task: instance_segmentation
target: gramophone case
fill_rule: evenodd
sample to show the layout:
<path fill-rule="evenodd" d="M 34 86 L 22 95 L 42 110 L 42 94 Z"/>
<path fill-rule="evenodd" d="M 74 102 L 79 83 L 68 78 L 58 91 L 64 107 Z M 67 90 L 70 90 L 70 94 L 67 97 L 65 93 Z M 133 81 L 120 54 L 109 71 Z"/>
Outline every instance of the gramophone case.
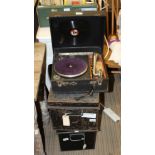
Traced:
<path fill-rule="evenodd" d="M 52 70 L 51 80 L 52 84 L 52 90 L 56 93 L 74 93 L 89 92 L 93 91 L 97 93 L 100 92 L 106 92 L 108 91 L 108 87 L 109 81 L 106 68 L 105 65 L 103 65 L 105 73 L 105 75 L 104 77 L 97 80 L 95 78 L 91 79 L 90 78 L 90 67 L 91 67 L 88 63 L 88 67 L 86 73 L 83 74 L 83 75 L 71 78 L 65 78 L 61 76 L 59 76 L 57 72 L 56 73 L 54 64 L 55 65 L 59 63 L 59 57 L 56 52 L 55 54 L 54 52 L 54 57 L 53 61 Z M 79 66 L 80 66 L 79 61 L 74 61 L 74 64 L 77 65 L 76 68 Z M 77 58 L 84 59 L 85 59 L 84 56 L 77 56 Z M 61 67 L 62 72 L 63 71 L 65 71 L 65 65 Z M 61 56 L 60 55 L 60 60 L 62 57 L 65 59 L 67 59 L 67 56 Z M 69 57 L 71 57 L 73 53 L 70 53 Z M 88 62 L 87 58 L 86 61 Z M 67 65 L 67 60 L 66 63 Z"/>
<path fill-rule="evenodd" d="M 65 12 L 61 13 L 50 13 L 49 19 L 51 34 L 53 50 L 53 63 L 51 76 L 52 90 L 56 93 L 71 93 L 89 92 L 93 90 L 95 92 L 104 92 L 108 91 L 108 82 L 109 80 L 105 64 L 102 57 L 104 36 L 105 32 L 105 17 L 104 13 L 99 14 L 98 12 L 78 12 L 74 12 L 66 13 Z M 88 70 L 81 75 L 77 73 L 78 77 L 72 77 L 71 74 L 66 78 L 64 72 L 69 69 L 73 67 L 73 72 L 76 71 L 78 72 L 81 68 L 78 66 L 83 66 L 84 64 Z M 101 60 L 100 66 L 102 66 L 102 74 L 100 77 L 93 72 L 91 68 L 95 67 L 94 62 L 96 63 L 98 62 L 96 60 Z M 63 73 L 58 72 L 57 67 L 58 65 Z M 62 65 L 62 59 L 66 60 L 66 64 Z M 87 63 L 80 64 L 79 58 L 81 61 Z M 94 61 L 94 59 L 95 55 L 97 59 Z"/>
<path fill-rule="evenodd" d="M 57 133 L 59 137 L 59 139 L 60 147 L 61 151 L 67 151 L 76 150 L 80 150 L 95 149 L 96 135 L 96 131 L 88 132 L 87 131 L 75 132 L 69 131 L 71 132 L 66 132 L 58 131 Z"/>

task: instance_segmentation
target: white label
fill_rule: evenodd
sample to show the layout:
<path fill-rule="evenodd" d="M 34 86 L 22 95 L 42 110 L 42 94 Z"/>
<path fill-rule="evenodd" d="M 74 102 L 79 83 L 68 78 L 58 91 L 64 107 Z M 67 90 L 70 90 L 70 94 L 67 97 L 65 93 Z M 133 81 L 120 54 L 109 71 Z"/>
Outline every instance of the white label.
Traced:
<path fill-rule="evenodd" d="M 76 12 L 76 15 L 83 15 L 83 12 Z"/>
<path fill-rule="evenodd" d="M 70 139 L 68 138 L 63 138 L 63 141 L 68 141 Z"/>
<path fill-rule="evenodd" d="M 89 122 L 96 122 L 96 119 L 89 119 Z"/>
<path fill-rule="evenodd" d="M 39 130 L 37 129 L 35 130 L 34 131 L 35 135 L 38 135 L 39 134 Z"/>
<path fill-rule="evenodd" d="M 80 117 L 91 118 L 96 118 L 96 114 L 94 113 L 82 113 L 84 114 Z"/>
<path fill-rule="evenodd" d="M 80 131 L 76 130 L 73 132 L 77 133 Z"/>
<path fill-rule="evenodd" d="M 64 11 L 70 11 L 70 8 L 64 8 Z"/>
<path fill-rule="evenodd" d="M 51 12 L 57 12 L 57 9 L 51 9 Z"/>
<path fill-rule="evenodd" d="M 97 11 L 97 8 L 81 8 L 81 11 Z"/>
<path fill-rule="evenodd" d="M 109 108 L 106 108 L 103 110 L 106 115 L 107 115 L 115 122 L 120 120 L 120 117 L 113 111 Z"/>
<path fill-rule="evenodd" d="M 68 115 L 63 115 L 62 118 L 63 122 L 63 126 L 70 126 L 70 120 Z"/>
<path fill-rule="evenodd" d="M 83 146 L 83 149 L 86 149 L 87 145 L 85 143 Z"/>

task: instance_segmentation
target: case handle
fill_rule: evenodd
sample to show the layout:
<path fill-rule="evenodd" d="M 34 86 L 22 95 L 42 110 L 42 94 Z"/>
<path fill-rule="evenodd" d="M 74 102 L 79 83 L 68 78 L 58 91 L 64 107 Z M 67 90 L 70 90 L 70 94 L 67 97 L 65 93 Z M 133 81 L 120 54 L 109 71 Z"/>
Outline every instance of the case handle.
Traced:
<path fill-rule="evenodd" d="M 79 141 L 85 141 L 85 135 L 83 134 L 70 134 L 70 141 L 74 141 L 72 142 Z M 73 139 L 73 136 L 84 136 L 78 139 Z"/>

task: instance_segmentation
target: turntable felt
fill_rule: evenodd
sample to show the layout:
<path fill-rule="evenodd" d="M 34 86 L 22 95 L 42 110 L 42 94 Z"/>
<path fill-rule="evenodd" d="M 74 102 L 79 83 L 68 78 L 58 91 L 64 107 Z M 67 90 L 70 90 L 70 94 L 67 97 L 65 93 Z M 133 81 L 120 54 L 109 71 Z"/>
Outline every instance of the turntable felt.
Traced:
<path fill-rule="evenodd" d="M 63 56 L 63 57 L 60 56 L 60 57 L 57 57 L 57 59 L 55 60 L 55 63 L 54 63 L 55 65 L 54 65 L 54 72 L 55 74 L 52 75 L 59 75 L 61 77 L 61 79 L 71 80 L 70 79 L 77 79 L 78 80 L 79 79 L 80 80 L 80 79 L 89 79 L 89 75 L 90 75 L 88 67 L 89 68 L 89 65 L 88 65 L 88 55 L 85 55 L 85 56 L 76 56 L 75 58 L 74 56 Z M 68 60 L 71 60 L 70 62 L 72 62 L 72 64 L 73 66 L 72 67 L 68 67 L 68 65 L 71 63 L 68 63 Z M 58 64 L 58 66 L 57 66 L 57 62 L 59 62 L 59 61 L 61 62 L 61 64 Z M 72 67 L 74 68 L 75 67 L 75 69 L 72 69 Z M 65 65 L 67 65 L 67 67 Z M 63 64 L 65 64 L 63 65 Z M 62 59 L 62 60 L 61 59 Z M 61 60 L 61 61 L 60 60 Z M 74 60 L 74 61 L 73 60 Z M 67 62 L 66 61 L 67 61 Z M 61 68 L 62 67 L 62 68 Z M 58 73 L 59 72 L 59 73 Z"/>
<path fill-rule="evenodd" d="M 56 63 L 54 66 L 55 71 L 61 76 L 64 77 L 75 77 L 79 76 L 83 74 L 87 71 L 88 65 L 87 67 L 86 61 L 83 60 L 83 59 L 75 57 L 66 57 L 62 59 L 57 62 Z"/>

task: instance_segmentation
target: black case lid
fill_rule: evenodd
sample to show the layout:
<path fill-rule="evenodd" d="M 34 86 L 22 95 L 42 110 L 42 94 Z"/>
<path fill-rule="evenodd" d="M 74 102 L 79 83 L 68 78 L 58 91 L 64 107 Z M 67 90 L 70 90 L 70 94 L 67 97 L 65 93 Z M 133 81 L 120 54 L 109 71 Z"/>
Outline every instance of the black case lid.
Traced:
<path fill-rule="evenodd" d="M 70 13 L 63 12 L 51 13 L 49 17 L 50 28 L 51 32 L 52 43 L 54 51 L 55 52 L 84 52 L 95 51 L 101 53 L 102 53 L 103 47 L 103 41 L 105 30 L 106 23 L 104 22 L 106 21 L 105 16 L 102 11 L 102 15 L 97 12 L 92 11 L 94 12 L 88 11 L 90 12 L 68 12 Z"/>

